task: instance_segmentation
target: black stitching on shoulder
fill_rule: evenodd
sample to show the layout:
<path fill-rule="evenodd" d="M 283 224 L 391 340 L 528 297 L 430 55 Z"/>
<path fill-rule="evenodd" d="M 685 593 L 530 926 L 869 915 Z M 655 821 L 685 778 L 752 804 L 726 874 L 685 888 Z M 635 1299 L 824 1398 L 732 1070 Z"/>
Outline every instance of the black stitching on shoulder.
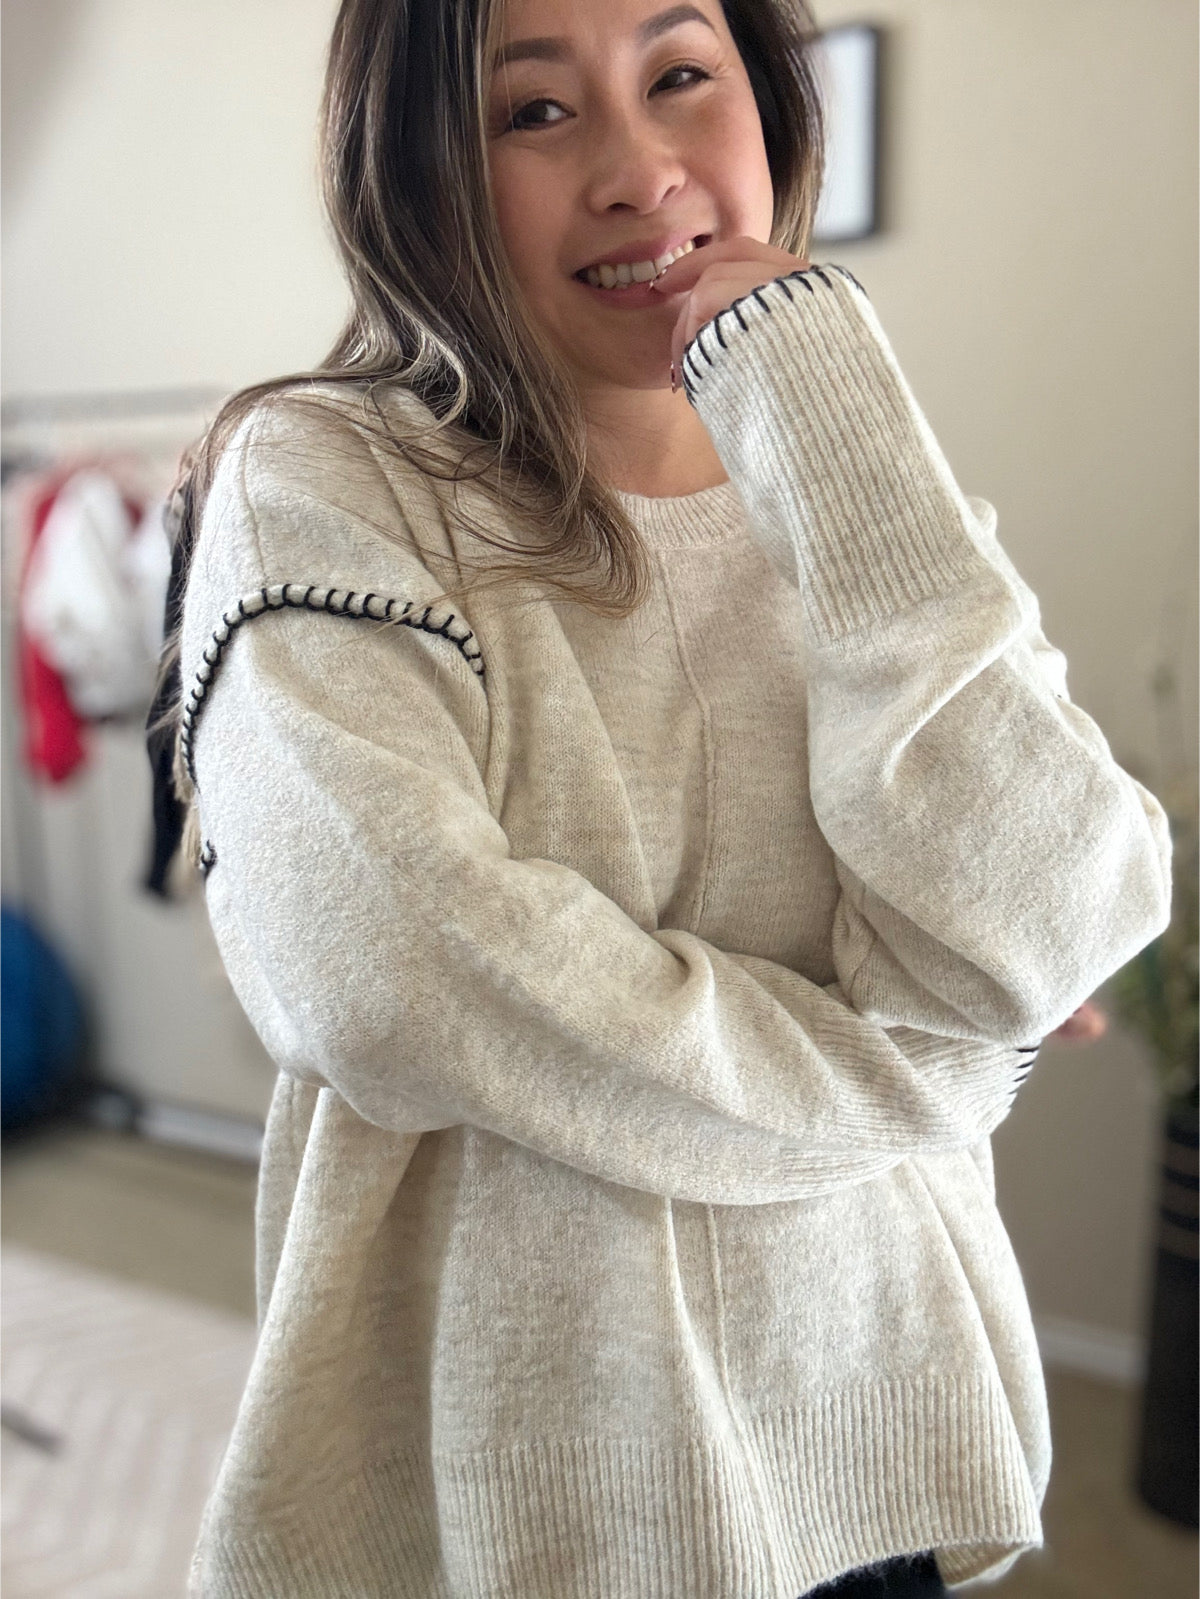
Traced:
<path fill-rule="evenodd" d="M 428 603 L 419 616 L 412 610 L 413 600 L 405 601 L 399 615 L 392 612 L 399 601 L 393 597 L 387 599 L 382 615 L 370 611 L 369 602 L 382 597 L 373 593 L 361 597 L 347 590 L 341 600 L 334 599 L 339 591 L 332 588 L 319 592 L 316 585 L 309 584 L 300 595 L 290 591 L 300 589 L 300 584 L 285 583 L 271 588 L 265 587 L 238 600 L 236 610 L 222 615 L 222 625 L 214 630 L 202 654 L 209 672 L 197 671 L 181 713 L 179 743 L 185 766 L 194 787 L 198 788 L 194 762 L 194 739 L 199 718 L 225 649 L 239 627 L 258 616 L 285 608 L 308 609 L 353 619 L 407 626 L 443 637 L 454 644 L 477 676 L 485 677 L 485 663 L 477 642 L 474 651 L 466 648 L 475 637 L 472 629 L 457 634 L 450 630 L 457 614 L 450 610 L 437 625 L 430 620 L 435 607 Z M 261 599 L 261 609 L 246 610 L 246 600 Z"/>
<path fill-rule="evenodd" d="M 211 841 L 206 840 L 201 851 L 198 864 L 201 875 L 206 877 L 217 863 L 217 853 Z"/>
<path fill-rule="evenodd" d="M 728 348 L 722 333 L 720 323 L 724 310 L 716 315 L 712 322 L 712 325 L 718 341 L 722 349 L 727 350 Z"/>
<path fill-rule="evenodd" d="M 753 297 L 763 309 L 769 314 L 773 314 L 773 309 L 768 302 L 763 296 L 760 289 L 756 287 L 752 292 Z"/>
<path fill-rule="evenodd" d="M 832 288 L 833 286 L 829 278 L 823 268 L 818 265 L 813 265 L 810 269 L 827 287 Z"/>
<path fill-rule="evenodd" d="M 741 300 L 735 300 L 730 308 L 737 319 L 743 331 L 746 331 L 747 327 L 745 320 L 740 311 Z"/>

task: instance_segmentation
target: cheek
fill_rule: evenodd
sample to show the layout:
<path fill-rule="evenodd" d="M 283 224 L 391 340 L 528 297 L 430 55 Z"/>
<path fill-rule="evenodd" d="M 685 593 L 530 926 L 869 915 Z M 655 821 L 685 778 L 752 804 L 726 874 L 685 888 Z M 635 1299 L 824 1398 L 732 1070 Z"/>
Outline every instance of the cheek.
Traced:
<path fill-rule="evenodd" d="M 707 147 L 712 154 L 710 169 L 712 184 L 726 209 L 734 231 L 768 242 L 774 214 L 774 194 L 757 107 L 747 83 L 746 97 L 725 108 L 719 120 L 710 131 Z"/>
<path fill-rule="evenodd" d="M 535 171 L 533 163 L 495 156 L 491 164 L 492 190 L 498 229 L 513 271 L 521 287 L 532 297 L 545 279 L 555 257 L 554 243 L 555 225 L 553 205 L 544 176 Z"/>

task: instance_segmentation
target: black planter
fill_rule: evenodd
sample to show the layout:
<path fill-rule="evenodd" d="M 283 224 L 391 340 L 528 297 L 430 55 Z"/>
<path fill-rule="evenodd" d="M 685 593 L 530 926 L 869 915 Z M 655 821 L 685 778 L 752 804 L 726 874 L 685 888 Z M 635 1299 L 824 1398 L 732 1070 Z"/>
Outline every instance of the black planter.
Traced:
<path fill-rule="evenodd" d="M 1173 1521 L 1194 1529 L 1198 1523 L 1198 1441 L 1200 1437 L 1200 1345 L 1198 1341 L 1198 1162 L 1197 1109 L 1193 1106 L 1167 1101 L 1163 1125 L 1156 1263 L 1149 1308 L 1147 1369 L 1143 1394 L 1136 1483 L 1137 1494 L 1146 1505 Z"/>

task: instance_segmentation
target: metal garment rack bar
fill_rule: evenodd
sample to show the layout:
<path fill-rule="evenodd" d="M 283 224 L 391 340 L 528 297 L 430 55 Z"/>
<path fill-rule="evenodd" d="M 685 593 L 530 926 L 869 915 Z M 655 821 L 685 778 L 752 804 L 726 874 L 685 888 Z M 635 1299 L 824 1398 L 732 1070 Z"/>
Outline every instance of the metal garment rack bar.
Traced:
<path fill-rule="evenodd" d="M 0 482 L 24 470 L 40 470 L 60 456 L 102 449 L 147 449 L 169 457 L 193 432 L 198 433 L 233 390 L 198 385 L 161 389 L 13 395 L 0 400 Z"/>
<path fill-rule="evenodd" d="M 18 395 L 0 400 L 0 427 L 6 430 L 33 424 L 169 416 L 202 410 L 223 400 L 233 391 L 208 385 L 159 389 Z"/>

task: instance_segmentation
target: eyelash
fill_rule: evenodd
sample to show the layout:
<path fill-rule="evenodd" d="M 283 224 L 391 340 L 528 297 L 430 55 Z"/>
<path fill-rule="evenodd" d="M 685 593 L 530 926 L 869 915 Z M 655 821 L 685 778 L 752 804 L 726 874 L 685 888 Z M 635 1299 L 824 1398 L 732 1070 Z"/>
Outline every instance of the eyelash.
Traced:
<path fill-rule="evenodd" d="M 529 131 L 533 128 L 555 125 L 551 123 L 531 123 L 523 124 L 518 120 L 532 107 L 547 105 L 559 105 L 559 103 L 543 96 L 528 101 L 514 111 L 502 132 L 519 131 Z M 688 72 L 696 75 L 692 83 L 674 86 L 678 89 L 693 87 L 696 83 L 709 80 L 711 75 L 702 68 L 690 63 L 681 63 L 665 70 L 656 81 L 656 86 L 674 73 Z"/>

